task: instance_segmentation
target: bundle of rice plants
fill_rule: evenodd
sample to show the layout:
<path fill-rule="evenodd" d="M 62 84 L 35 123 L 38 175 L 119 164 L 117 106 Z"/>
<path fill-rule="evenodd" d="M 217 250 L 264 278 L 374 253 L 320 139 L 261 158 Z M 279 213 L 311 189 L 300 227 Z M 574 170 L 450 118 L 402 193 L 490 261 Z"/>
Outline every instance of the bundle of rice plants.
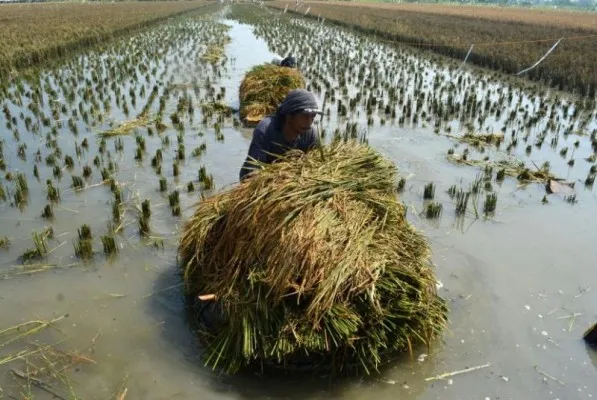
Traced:
<path fill-rule="evenodd" d="M 252 68 L 245 76 L 239 88 L 240 108 L 240 115 L 242 120 L 248 125 L 255 125 L 266 116 L 274 113 L 289 92 L 294 89 L 305 88 L 305 80 L 298 70 L 291 68 L 282 67 L 271 64 L 264 64 Z"/>
<path fill-rule="evenodd" d="M 310 368 L 326 367 L 338 371 L 356 368 L 367 373 L 375 370 L 396 352 L 411 350 L 417 344 L 430 344 L 446 324 L 447 310 L 444 301 L 437 295 L 428 242 L 405 218 L 405 208 L 396 197 L 396 173 L 394 165 L 368 146 L 352 142 L 337 142 L 309 154 L 290 152 L 271 165 L 255 165 L 260 169 L 237 186 L 203 200 L 186 224 L 180 241 L 179 253 L 187 296 L 208 301 L 214 311 L 210 324 L 204 322 L 197 334 L 206 348 L 206 365 L 233 373 L 244 367 L 257 365 L 287 368 L 306 365 Z"/>

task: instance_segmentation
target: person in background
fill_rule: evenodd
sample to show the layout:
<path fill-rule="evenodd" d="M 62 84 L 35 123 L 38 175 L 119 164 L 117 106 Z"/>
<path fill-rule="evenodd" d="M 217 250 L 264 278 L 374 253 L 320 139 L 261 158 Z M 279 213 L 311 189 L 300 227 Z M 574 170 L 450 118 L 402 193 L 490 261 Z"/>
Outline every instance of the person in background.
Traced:
<path fill-rule="evenodd" d="M 296 58 L 291 55 L 283 59 L 276 57 L 270 62 L 274 65 L 291 68 L 296 68 L 297 66 L 297 62 Z"/>
<path fill-rule="evenodd" d="M 304 89 L 297 89 L 289 92 L 274 114 L 266 117 L 255 127 L 246 159 L 241 169 L 239 177 L 241 181 L 247 178 L 255 169 L 254 161 L 268 164 L 273 162 L 280 156 L 290 150 L 296 149 L 307 152 L 320 145 L 319 136 L 313 124 L 316 115 L 322 114 L 314 94 Z"/>
<path fill-rule="evenodd" d="M 296 68 L 297 66 L 297 61 L 294 57 L 290 55 L 282 60 L 279 66 L 291 68 Z"/>

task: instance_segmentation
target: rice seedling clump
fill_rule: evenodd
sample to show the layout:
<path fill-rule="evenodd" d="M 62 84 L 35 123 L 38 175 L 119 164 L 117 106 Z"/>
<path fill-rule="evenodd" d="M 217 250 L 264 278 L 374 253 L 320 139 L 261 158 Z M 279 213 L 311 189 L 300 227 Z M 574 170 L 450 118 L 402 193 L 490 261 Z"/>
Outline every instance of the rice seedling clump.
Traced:
<path fill-rule="evenodd" d="M 240 115 L 242 120 L 248 125 L 252 125 L 256 124 L 266 116 L 274 113 L 276 109 L 290 91 L 294 89 L 305 88 L 305 81 L 298 69 L 282 67 L 271 64 L 264 64 L 252 68 L 245 76 L 239 88 L 240 108 Z"/>
<path fill-rule="evenodd" d="M 447 310 L 445 303 L 437 294 L 435 275 L 430 263 L 430 248 L 426 238 L 411 226 L 405 216 L 405 208 L 396 196 L 396 173 L 394 165 L 368 146 L 351 141 L 344 143 L 338 141 L 308 154 L 289 152 L 274 164 L 256 166 L 260 169 L 238 186 L 204 199 L 185 225 L 179 248 L 179 253 L 187 296 L 213 311 L 211 322 L 199 321 L 205 327 L 197 332 L 206 349 L 206 365 L 232 373 L 246 366 L 293 368 L 331 368 L 335 371 L 373 372 L 396 352 L 411 351 L 416 344 L 430 344 L 446 324 Z"/>

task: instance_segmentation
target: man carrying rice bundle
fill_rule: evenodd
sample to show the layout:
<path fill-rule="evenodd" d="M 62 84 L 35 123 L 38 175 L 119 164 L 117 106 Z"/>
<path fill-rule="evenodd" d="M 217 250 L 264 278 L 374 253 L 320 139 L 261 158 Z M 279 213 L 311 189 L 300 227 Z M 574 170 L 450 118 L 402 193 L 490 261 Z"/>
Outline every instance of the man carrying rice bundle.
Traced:
<path fill-rule="evenodd" d="M 319 136 L 313 124 L 316 114 L 322 114 L 314 94 L 304 89 L 297 89 L 290 91 L 274 115 L 265 117 L 255 128 L 247 157 L 241 169 L 239 179 L 244 180 L 253 171 L 255 162 L 271 164 L 276 158 L 290 150 L 296 149 L 307 152 L 319 145 Z"/>

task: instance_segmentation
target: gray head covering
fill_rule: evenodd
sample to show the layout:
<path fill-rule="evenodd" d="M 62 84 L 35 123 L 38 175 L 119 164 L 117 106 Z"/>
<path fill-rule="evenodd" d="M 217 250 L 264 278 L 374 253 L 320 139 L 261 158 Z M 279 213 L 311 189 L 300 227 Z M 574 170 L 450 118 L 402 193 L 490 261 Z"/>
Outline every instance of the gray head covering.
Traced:
<path fill-rule="evenodd" d="M 322 112 L 319 108 L 316 98 L 312 93 L 304 89 L 296 89 L 289 92 L 285 99 L 279 107 L 277 113 L 280 115 L 285 115 L 304 112 L 322 114 Z"/>

